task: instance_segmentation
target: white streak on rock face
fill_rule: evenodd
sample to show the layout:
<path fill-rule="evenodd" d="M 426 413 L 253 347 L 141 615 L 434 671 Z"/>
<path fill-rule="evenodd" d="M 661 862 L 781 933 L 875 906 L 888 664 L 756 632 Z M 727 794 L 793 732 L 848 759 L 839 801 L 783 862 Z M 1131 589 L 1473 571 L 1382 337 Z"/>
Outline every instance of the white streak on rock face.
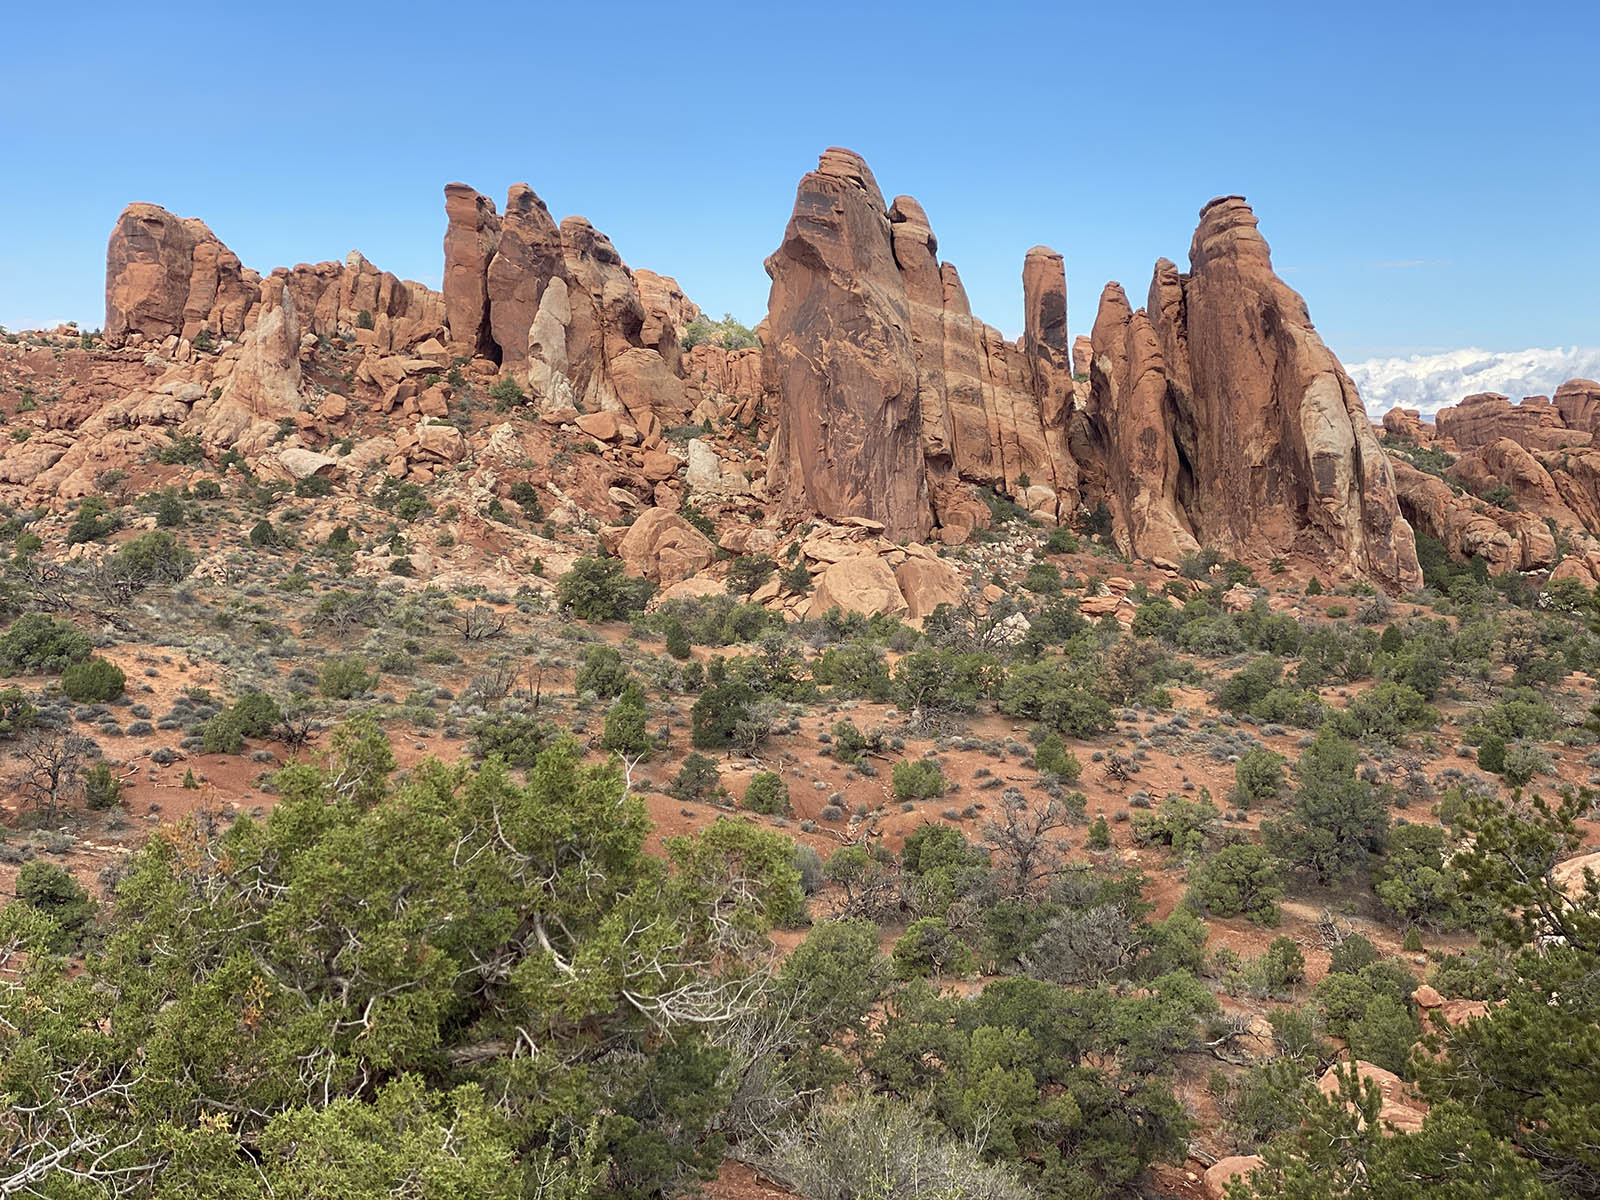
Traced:
<path fill-rule="evenodd" d="M 1470 348 L 1399 358 L 1380 358 L 1346 365 L 1361 392 L 1369 414 L 1378 416 L 1394 407 L 1412 408 L 1430 416 L 1442 407 L 1456 404 L 1467 395 L 1486 392 L 1502 393 L 1516 399 L 1529 395 L 1551 395 L 1565 379 L 1600 377 L 1600 348 L 1574 346 L 1499 352 Z"/>

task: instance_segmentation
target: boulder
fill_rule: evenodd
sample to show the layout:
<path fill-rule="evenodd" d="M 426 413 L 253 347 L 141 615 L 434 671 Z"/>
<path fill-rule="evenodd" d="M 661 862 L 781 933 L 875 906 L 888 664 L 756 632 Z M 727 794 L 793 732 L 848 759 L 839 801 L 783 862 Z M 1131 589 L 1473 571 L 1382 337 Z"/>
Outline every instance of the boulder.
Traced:
<path fill-rule="evenodd" d="M 299 480 L 322 474 L 329 473 L 338 466 L 338 460 L 330 456 L 316 452 L 304 447 L 293 446 L 284 448 L 278 452 L 278 460 L 291 477 Z"/>
<path fill-rule="evenodd" d="M 808 614 L 814 619 L 836 606 L 846 612 L 855 612 L 866 616 L 883 615 L 904 616 L 909 611 L 894 572 L 885 560 L 874 554 L 860 554 L 831 563 L 817 580 Z"/>
<path fill-rule="evenodd" d="M 1377 1085 L 1383 1099 L 1378 1117 L 1380 1126 L 1385 1133 L 1415 1133 L 1421 1126 L 1428 1110 L 1426 1106 L 1398 1076 L 1373 1064 L 1359 1060 L 1353 1063 L 1358 1077 L 1364 1085 L 1369 1081 Z M 1349 1063 L 1336 1063 L 1328 1069 L 1318 1081 L 1318 1091 L 1325 1095 L 1337 1095 L 1341 1088 L 1340 1075 L 1348 1072 Z"/>
<path fill-rule="evenodd" d="M 894 580 L 905 602 L 907 619 L 918 620 L 929 615 L 942 603 L 960 604 L 965 594 L 965 581 L 961 573 L 943 560 L 934 557 L 912 556 L 893 570 Z"/>
<path fill-rule="evenodd" d="M 664 586 L 678 583 L 710 565 L 715 556 L 715 547 L 701 532 L 676 513 L 656 506 L 645 510 L 622 537 L 616 549 L 628 572 Z"/>
<path fill-rule="evenodd" d="M 1264 1164 L 1265 1160 L 1259 1155 L 1231 1156 L 1220 1159 L 1206 1170 L 1202 1179 L 1203 1190 L 1208 1200 L 1226 1200 L 1229 1186 L 1233 1181 L 1246 1177 Z"/>
<path fill-rule="evenodd" d="M 1382 419 L 1382 425 L 1386 435 L 1392 438 L 1420 445 L 1430 444 L 1432 440 L 1433 427 L 1422 424 L 1420 410 L 1399 408 L 1387 410 Z"/>

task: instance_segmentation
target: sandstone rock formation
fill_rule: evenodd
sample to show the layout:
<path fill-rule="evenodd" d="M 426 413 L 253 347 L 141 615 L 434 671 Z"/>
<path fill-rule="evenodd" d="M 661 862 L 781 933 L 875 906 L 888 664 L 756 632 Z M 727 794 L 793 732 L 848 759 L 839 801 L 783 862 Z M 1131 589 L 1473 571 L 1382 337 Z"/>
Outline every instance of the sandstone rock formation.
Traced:
<path fill-rule="evenodd" d="M 1563 383 L 1557 388 L 1552 402 L 1569 429 L 1594 435 L 1600 422 L 1600 382 L 1586 379 L 1572 379 Z"/>
<path fill-rule="evenodd" d="M 810 616 L 819 617 L 832 608 L 869 615 L 907 615 L 908 607 L 893 570 L 885 559 L 871 553 L 843 559 L 828 566 L 817 580 L 810 607 Z"/>
<path fill-rule="evenodd" d="M 653 507 L 645 510 L 621 537 L 616 550 L 628 572 L 664 586 L 680 583 L 713 562 L 715 548 L 709 540 L 680 516 L 663 508 Z"/>
<path fill-rule="evenodd" d="M 1017 344 L 974 319 L 957 271 L 937 258 L 938 244 L 922 206 L 904 195 L 886 207 L 876 181 L 858 154 L 832 148 L 802 181 L 783 243 L 766 262 L 773 281 L 763 363 L 778 410 L 767 483 L 789 514 L 816 513 L 835 519 L 856 516 L 882 521 L 893 538 L 924 538 L 937 526 L 953 541 L 988 519 L 969 485 L 981 483 L 1019 496 L 1036 486 L 1029 505 L 1052 522 L 1077 509 L 1077 468 L 1066 448 L 1066 413 L 1072 401 L 1064 274 L 1059 256 L 1041 246 L 1030 252 L 1023 269 L 1028 330 Z"/>
<path fill-rule="evenodd" d="M 301 377 L 299 354 L 301 328 L 293 297 L 284 275 L 273 275 L 262 281 L 251 334 L 217 393 L 196 403 L 184 428 L 219 450 L 236 449 L 247 454 L 260 454 L 277 436 L 279 420 L 292 417 L 304 407 L 299 392 Z"/>
<path fill-rule="evenodd" d="M 1532 570 L 1550 566 L 1555 561 L 1555 541 L 1542 520 L 1533 514 L 1508 511 L 1455 493 L 1446 482 L 1397 459 L 1391 464 L 1400 510 L 1414 529 L 1442 543 L 1454 558 L 1482 557 L 1495 574 L 1510 570 Z"/>
<path fill-rule="evenodd" d="M 1357 1060 L 1353 1063 L 1335 1063 L 1318 1080 L 1318 1090 L 1325 1095 L 1337 1095 L 1341 1087 L 1340 1075 L 1347 1073 L 1352 1065 L 1363 1086 L 1369 1082 L 1377 1085 L 1382 1099 L 1377 1121 L 1384 1132 L 1414 1133 L 1421 1127 L 1429 1107 L 1412 1092 L 1406 1083 L 1393 1073 L 1364 1061 Z"/>
<path fill-rule="evenodd" d="M 444 241 L 443 295 L 449 329 L 454 341 L 469 353 L 497 357 L 490 326 L 488 271 L 500 243 L 501 222 L 493 201 L 463 183 L 454 182 L 445 186 L 447 225 Z"/>
<path fill-rule="evenodd" d="M 110 346 L 120 345 L 132 335 L 157 342 L 173 334 L 191 342 L 203 328 L 218 336 L 236 337 L 243 331 L 248 313 L 256 300 L 261 277 L 243 269 L 238 258 L 200 220 L 180 218 L 154 204 L 131 203 L 119 217 L 108 242 L 104 336 Z"/>
<path fill-rule="evenodd" d="M 1422 423 L 1420 411 L 1414 409 L 1394 408 L 1385 413 L 1382 419 L 1382 426 L 1387 436 L 1421 445 L 1429 444 L 1433 439 L 1434 431 L 1433 426 Z"/>
<path fill-rule="evenodd" d="M 1219 1160 L 1205 1171 L 1202 1181 L 1203 1189 L 1208 1200 L 1225 1200 L 1231 1183 L 1247 1176 L 1263 1165 L 1265 1160 L 1259 1155 L 1228 1156 Z"/>
<path fill-rule="evenodd" d="M 503 367 L 513 371 L 521 371 L 528 359 L 529 330 L 536 317 L 543 294 L 553 279 L 563 278 L 565 269 L 560 232 L 545 203 L 524 183 L 516 183 L 509 190 L 496 251 L 487 268 L 486 289 L 489 312 L 489 331 L 500 352 Z"/>
<path fill-rule="evenodd" d="M 1569 426 L 1562 410 L 1545 396 L 1528 397 L 1514 406 L 1505 395 L 1494 393 L 1479 393 L 1464 398 L 1458 405 L 1440 409 L 1436 416 L 1437 432 L 1460 449 L 1468 450 L 1506 437 L 1530 449 L 1547 450 L 1587 443 L 1587 436 L 1577 437 Z M 1581 405 L 1569 393 L 1569 405 L 1576 411 Z"/>
<path fill-rule="evenodd" d="M 764 362 L 780 403 L 769 470 L 769 487 L 792 515 L 816 513 L 833 519 L 860 515 L 883 523 L 892 537 L 922 539 L 932 530 L 933 518 L 923 466 L 922 418 L 909 298 L 894 256 L 888 213 L 876 181 L 859 155 L 833 148 L 823 154 L 817 170 L 803 177 L 781 247 L 765 262 L 772 284 L 769 312 L 771 327 Z"/>
<path fill-rule="evenodd" d="M 1092 345 L 1090 400 L 1072 449 L 1096 475 L 1096 486 L 1112 509 L 1119 538 L 1132 553 L 1165 557 L 1189 539 L 1240 557 L 1260 560 L 1293 551 L 1325 561 L 1342 573 L 1367 575 L 1389 588 L 1406 589 L 1421 583 L 1410 530 L 1397 507 L 1394 479 L 1352 382 L 1312 327 L 1303 299 L 1276 276 L 1255 217 L 1242 198 L 1229 195 L 1206 204 L 1191 245 L 1188 275 L 1165 260 L 1158 261 L 1142 323 L 1118 290 L 1107 289 Z"/>

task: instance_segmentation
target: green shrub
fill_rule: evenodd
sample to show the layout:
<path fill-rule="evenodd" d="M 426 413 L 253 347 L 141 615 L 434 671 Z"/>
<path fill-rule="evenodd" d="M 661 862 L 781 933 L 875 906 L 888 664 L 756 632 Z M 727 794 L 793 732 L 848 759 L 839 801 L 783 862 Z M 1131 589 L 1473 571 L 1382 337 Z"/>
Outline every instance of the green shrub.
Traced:
<path fill-rule="evenodd" d="M 698 697 L 691 709 L 691 743 L 697 749 L 721 749 L 733 744 L 735 733 L 740 723 L 746 719 L 756 697 L 748 686 L 740 682 L 728 681 L 707 687 Z"/>
<path fill-rule="evenodd" d="M 81 777 L 84 788 L 86 807 L 91 810 L 101 811 L 116 807 L 121 801 L 123 782 L 115 776 L 110 766 L 104 762 L 96 762 L 81 772 Z"/>
<path fill-rule="evenodd" d="M 248 539 L 251 545 L 255 547 L 275 546 L 278 542 L 278 533 L 269 520 L 261 519 L 251 529 Z"/>
<path fill-rule="evenodd" d="M 559 579 L 557 585 L 557 605 L 563 611 L 584 621 L 599 622 L 623 619 L 642 611 L 654 588 L 647 580 L 631 578 L 625 574 L 621 560 L 609 557 L 585 556 L 577 560 L 570 571 Z"/>
<path fill-rule="evenodd" d="M 646 754 L 655 743 L 647 728 L 648 714 L 643 691 L 637 683 L 630 683 L 621 692 L 606 717 L 601 740 L 602 748 L 631 758 Z"/>
<path fill-rule="evenodd" d="M 1067 748 L 1062 738 L 1054 732 L 1048 732 L 1040 739 L 1035 749 L 1035 764 L 1037 769 L 1070 783 L 1078 780 L 1082 771 L 1082 766 L 1075 754 Z"/>
<path fill-rule="evenodd" d="M 93 647 L 89 637 L 69 621 L 43 613 L 32 612 L 20 615 L 0 640 L 0 670 L 7 674 L 27 674 L 59 673 L 72 664 L 86 659 L 92 652 Z"/>
<path fill-rule="evenodd" d="M 282 712 L 276 701 L 268 694 L 258 691 L 244 693 L 231 708 L 230 714 L 244 737 L 264 737 L 271 733 L 282 718 Z"/>
<path fill-rule="evenodd" d="M 1225 918 L 1243 914 L 1259 924 L 1276 925 L 1280 917 L 1278 903 L 1284 892 L 1279 866 L 1263 848 L 1254 844 L 1242 843 L 1225 846 L 1196 865 L 1190 875 L 1189 900 L 1201 911 Z"/>
<path fill-rule="evenodd" d="M 122 694 L 126 683 L 125 673 L 113 663 L 96 656 L 69 665 L 61 674 L 61 689 L 68 698 L 79 703 L 105 703 Z"/>
<path fill-rule="evenodd" d="M 1282 789 L 1285 777 L 1283 756 L 1265 747 L 1255 747 L 1241 755 L 1235 767 L 1235 787 L 1232 794 L 1236 804 L 1242 808 L 1249 808 L 1254 804 L 1276 798 Z"/>
<path fill-rule="evenodd" d="M 38 711 L 20 688 L 8 687 L 0 690 L 0 738 L 15 738 L 35 726 L 38 719 Z"/>
<path fill-rule="evenodd" d="M 685 801 L 702 801 L 711 799 L 723 793 L 717 761 L 705 755 L 691 752 L 685 759 L 669 791 L 677 799 Z"/>
<path fill-rule="evenodd" d="M 763 771 L 754 775 L 747 786 L 742 802 L 745 809 L 768 815 L 785 816 L 792 812 L 788 785 L 777 772 Z"/>
<path fill-rule="evenodd" d="M 922 800 L 942 795 L 948 786 L 936 763 L 926 758 L 897 762 L 893 769 L 893 793 L 897 800 Z"/>
<path fill-rule="evenodd" d="M 481 759 L 496 757 L 513 767 L 528 768 L 533 766 L 539 754 L 550 747 L 555 738 L 555 730 L 551 723 L 526 714 L 505 713 L 478 718 L 471 726 L 474 754 Z"/>
<path fill-rule="evenodd" d="M 576 693 L 580 695 L 590 692 L 599 697 L 608 699 L 620 695 L 629 682 L 629 672 L 622 662 L 620 652 L 610 645 L 597 644 L 589 648 L 582 664 L 575 675 L 574 685 Z"/>
<path fill-rule="evenodd" d="M 1090 850 L 1108 850 L 1112 844 L 1108 824 L 1103 814 L 1097 816 L 1091 824 L 1087 836 L 1087 845 Z"/>
<path fill-rule="evenodd" d="M 895 975 L 901 979 L 944 976 L 967 976 L 977 968 L 973 952 L 951 930 L 943 917 L 931 916 L 916 920 L 895 943 L 891 956 Z"/>
<path fill-rule="evenodd" d="M 49 917 L 57 932 L 50 940 L 50 948 L 59 952 L 70 949 L 80 941 L 84 930 L 96 907 L 86 891 L 62 867 L 35 859 L 23 865 L 16 878 L 15 893 L 18 900 Z"/>
<path fill-rule="evenodd" d="M 501 376 L 488 391 L 489 398 L 494 401 L 497 409 L 502 411 L 521 404 L 526 400 L 526 394 L 514 376 L 507 374 Z"/>
<path fill-rule="evenodd" d="M 679 661 L 688 661 L 692 655 L 692 646 L 688 630 L 682 620 L 674 618 L 667 625 L 664 636 L 665 648 L 668 654 Z"/>
<path fill-rule="evenodd" d="M 372 690 L 378 683 L 377 673 L 369 674 L 365 660 L 357 655 L 331 658 L 325 662 L 320 673 L 319 686 L 322 695 L 330 699 L 349 700 L 357 698 Z"/>
<path fill-rule="evenodd" d="M 225 711 L 216 714 L 206 721 L 202 729 L 202 752 L 209 754 L 238 754 L 243 750 L 244 736 L 232 711 Z"/>
<path fill-rule="evenodd" d="M 108 504 L 102 497 L 90 496 L 82 500 L 73 521 L 67 530 L 66 541 L 69 546 L 97 540 L 115 531 L 119 526 L 119 522 L 111 512 Z"/>

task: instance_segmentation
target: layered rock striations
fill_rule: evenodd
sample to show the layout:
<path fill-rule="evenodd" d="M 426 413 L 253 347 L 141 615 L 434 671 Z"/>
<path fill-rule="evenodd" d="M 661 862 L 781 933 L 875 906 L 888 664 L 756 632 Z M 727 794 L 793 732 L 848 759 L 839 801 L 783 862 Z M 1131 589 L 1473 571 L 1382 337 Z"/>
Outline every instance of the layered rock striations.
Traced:
<path fill-rule="evenodd" d="M 776 412 L 768 484 L 788 512 L 881 521 L 892 538 L 923 538 L 935 529 L 956 541 L 989 517 L 971 484 L 1006 491 L 1052 522 L 1077 511 L 1078 471 L 1066 447 L 1072 388 L 1064 271 L 1059 256 L 1041 246 L 1030 252 L 1023 269 L 1029 331 L 1015 344 L 974 317 L 956 269 L 938 259 L 938 243 L 922 206 L 904 195 L 887 206 L 870 170 L 857 154 L 834 147 L 801 182 L 783 242 L 766 263 L 772 282 L 763 364 Z"/>
<path fill-rule="evenodd" d="M 261 276 L 242 267 L 238 258 L 200 220 L 180 218 L 154 204 L 131 203 L 119 217 L 108 243 L 104 338 L 115 347 L 133 338 L 160 341 L 171 335 L 191 341 L 204 329 L 219 337 L 242 334 L 247 316 L 257 299 Z"/>
<path fill-rule="evenodd" d="M 1276 276 L 1255 217 L 1242 198 L 1230 195 L 1207 204 L 1191 244 L 1189 274 L 1164 259 L 1156 264 L 1146 309 L 1132 313 L 1120 286 L 1106 289 L 1092 339 L 1089 397 L 1074 450 L 1091 460 L 1097 492 L 1109 506 L 1118 539 L 1130 553 L 1163 560 L 1201 544 L 1253 561 L 1296 552 L 1323 562 L 1343 574 L 1369 576 L 1391 589 L 1409 589 L 1420 584 L 1413 537 L 1396 500 L 1394 478 L 1352 381 L 1315 332 L 1302 298 Z"/>

